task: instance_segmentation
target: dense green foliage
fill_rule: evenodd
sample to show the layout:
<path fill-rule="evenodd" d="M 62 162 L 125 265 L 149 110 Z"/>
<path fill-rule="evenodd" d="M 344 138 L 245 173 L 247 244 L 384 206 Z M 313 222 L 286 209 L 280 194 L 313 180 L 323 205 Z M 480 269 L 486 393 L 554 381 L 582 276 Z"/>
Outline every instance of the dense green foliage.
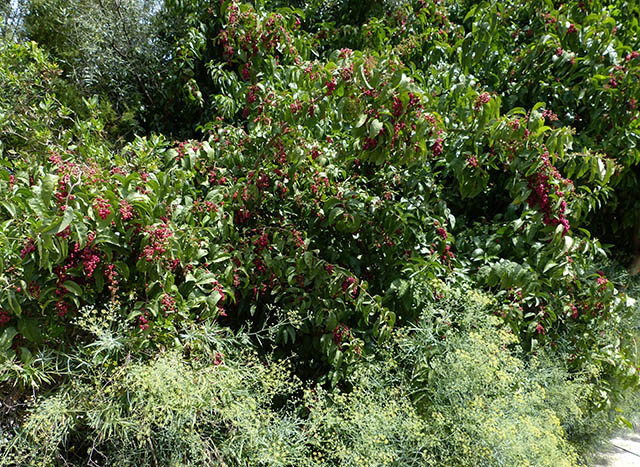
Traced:
<path fill-rule="evenodd" d="M 0 51 L 0 376 L 6 397 L 39 394 L 5 437 L 6 460 L 46 453 L 41 462 L 172 465 L 224 462 L 234 465 L 395 465 L 448 464 L 461 456 L 471 465 L 575 465 L 589 435 L 588 421 L 614 413 L 639 384 L 636 297 L 633 281 L 610 258 L 627 262 L 640 224 L 640 109 L 640 9 L 632 2 L 370 2 L 300 2 L 295 9 L 280 2 L 184 1 L 147 2 L 29 0 L 14 43 L 5 36 Z"/>

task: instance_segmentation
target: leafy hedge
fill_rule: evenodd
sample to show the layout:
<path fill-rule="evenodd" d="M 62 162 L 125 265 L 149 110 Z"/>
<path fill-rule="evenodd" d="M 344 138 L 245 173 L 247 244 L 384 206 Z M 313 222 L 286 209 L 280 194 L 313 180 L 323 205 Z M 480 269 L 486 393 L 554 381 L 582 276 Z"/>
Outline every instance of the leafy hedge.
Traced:
<path fill-rule="evenodd" d="M 639 11 L 632 3 L 574 2 L 557 6 L 550 1 L 481 3 L 423 1 L 376 5 L 353 12 L 347 6 L 306 3 L 299 9 L 277 8 L 277 4 L 167 0 L 155 20 L 167 20 L 157 33 L 157 74 L 148 82 L 154 105 L 141 106 L 136 83 L 125 83 L 136 109 L 108 99 L 115 83 L 96 81 L 93 97 L 74 82 L 72 61 L 60 68 L 36 43 L 2 44 L 0 51 L 0 355 L 5 386 L 52 388 L 54 407 L 89 403 L 81 389 L 75 402 L 54 388 L 70 386 L 60 363 L 97 344 L 127 376 L 132 357 L 144 379 L 175 364 L 177 381 L 190 377 L 198 350 L 188 343 L 194 329 L 213 325 L 248 336 L 262 358 L 292 361 L 292 375 L 329 393 L 318 401 L 329 421 L 333 410 L 356 411 L 347 417 L 367 417 L 366 402 L 390 411 L 401 410 L 423 430 L 451 430 L 452 445 L 409 445 L 379 456 L 427 456 L 437 463 L 466 449 L 454 426 L 466 426 L 464 434 L 485 440 L 470 427 L 515 426 L 492 419 L 514 409 L 506 395 L 520 393 L 526 406 L 545 407 L 541 380 L 513 385 L 507 375 L 502 393 L 472 391 L 480 411 L 462 410 L 433 381 L 486 380 L 498 370 L 466 375 L 487 348 L 510 349 L 495 364 L 502 368 L 536 368 L 536 354 L 548 355 L 566 392 L 581 388 L 571 408 L 532 416 L 530 437 L 504 455 L 518 465 L 530 457 L 536 427 L 553 436 L 544 448 L 574 458 L 558 421 L 618 407 L 626 392 L 639 385 L 634 292 L 602 268 L 611 255 L 630 250 L 632 231 L 637 228 L 638 112 L 634 96 L 639 95 L 638 21 L 620 21 Z M 416 320 L 447 343 L 441 354 L 429 355 L 426 373 L 387 379 L 379 396 L 352 388 L 365 361 L 403 356 L 403 333 L 413 333 Z M 445 296 L 440 280 L 457 290 L 479 289 L 491 295 L 491 307 L 473 309 L 479 324 L 493 313 L 501 324 L 497 333 L 474 334 L 472 325 L 421 313 Z M 326 462 L 341 463 L 375 438 L 350 441 L 352 425 L 322 423 L 298 404 L 300 423 L 316 423 L 319 436 L 341 432 L 331 453 L 319 450 Z M 205 457 L 214 452 L 180 420 L 165 426 L 172 453 L 185 437 Z M 84 310 L 105 308 L 118 333 L 96 335 Z M 63 424 L 47 451 L 63 459 L 68 434 L 100 426 Z M 110 450 L 128 455 L 129 434 L 105 430 L 99 439 L 115 443 Z M 473 462 L 495 463 L 505 445 L 493 445 L 487 437 Z M 159 130 L 124 141 L 137 120 Z M 427 404 L 408 389 L 420 380 L 433 396 Z M 128 71 L 114 80 L 131 80 L 139 58 L 131 56 Z M 218 370 L 213 368 L 201 395 L 207 401 Z M 451 411 L 447 422 L 424 425 L 441 410 Z M 72 52 L 44 43 L 61 61 Z M 396 393 L 408 398 L 398 406 L 386 406 Z M 447 328 L 464 333 L 449 343 Z M 152 357 L 169 350 L 182 356 Z M 340 388 L 336 408 L 328 402 Z M 297 456 L 308 456 L 306 440 Z M 452 360 L 457 354 L 464 363 L 459 369 Z M 405 365 L 418 371 L 417 361 Z"/>

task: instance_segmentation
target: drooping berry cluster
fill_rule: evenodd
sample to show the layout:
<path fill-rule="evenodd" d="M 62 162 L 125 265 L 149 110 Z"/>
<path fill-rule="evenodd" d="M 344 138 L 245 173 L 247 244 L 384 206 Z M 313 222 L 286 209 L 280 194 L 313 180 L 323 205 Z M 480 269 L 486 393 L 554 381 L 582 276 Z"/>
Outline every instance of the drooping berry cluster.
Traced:
<path fill-rule="evenodd" d="M 120 203 L 120 209 L 119 209 L 122 221 L 126 221 L 130 220 L 134 217 L 134 213 L 133 208 L 126 200 L 122 200 Z"/>
<path fill-rule="evenodd" d="M 111 213 L 111 206 L 108 201 L 101 197 L 97 197 L 95 201 L 95 207 L 98 212 L 99 217 L 105 221 Z"/>
<path fill-rule="evenodd" d="M 144 247 L 142 252 L 139 257 L 140 259 L 144 258 L 147 262 L 157 261 L 163 258 L 168 248 L 169 239 L 173 234 L 168 225 L 165 223 L 154 228 L 153 226 L 147 227 L 146 232 L 148 239 L 148 244 Z"/>
<path fill-rule="evenodd" d="M 342 345 L 345 338 L 352 338 L 351 332 L 348 326 L 344 324 L 338 324 L 333 332 L 333 338 L 334 342 L 341 351 L 342 349 Z"/>
<path fill-rule="evenodd" d="M 3 326 L 10 321 L 11 318 L 10 317 L 7 311 L 3 309 L 0 309 L 0 326 Z"/>
<path fill-rule="evenodd" d="M 149 328 L 149 315 L 148 311 L 144 311 L 142 315 L 140 315 L 138 319 L 139 323 L 139 328 L 143 331 L 144 331 Z"/>
<path fill-rule="evenodd" d="M 563 178 L 555 167 L 551 164 L 548 151 L 545 150 L 541 156 L 543 166 L 539 172 L 529 178 L 528 184 L 532 192 L 528 199 L 529 207 L 533 208 L 539 206 L 543 213 L 543 221 L 545 225 L 563 225 L 563 236 L 569 231 L 570 225 L 565 213 L 566 213 L 567 204 L 565 198 L 565 192 L 560 190 L 559 184 L 563 184 L 567 190 L 573 183 L 569 180 Z M 550 194 L 553 194 L 560 199 L 559 206 L 557 212 L 553 213 L 553 204 Z"/>

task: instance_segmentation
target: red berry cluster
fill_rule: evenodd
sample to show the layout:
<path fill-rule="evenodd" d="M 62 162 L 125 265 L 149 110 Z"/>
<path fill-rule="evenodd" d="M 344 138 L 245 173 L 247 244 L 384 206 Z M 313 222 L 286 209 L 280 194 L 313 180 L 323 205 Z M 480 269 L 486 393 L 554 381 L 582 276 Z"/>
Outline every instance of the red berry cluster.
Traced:
<path fill-rule="evenodd" d="M 99 217 L 105 221 L 111 213 L 111 206 L 108 201 L 101 197 L 97 197 L 95 201 L 95 205 L 94 205 L 98 212 Z"/>
<path fill-rule="evenodd" d="M 61 299 L 56 302 L 56 307 L 57 313 L 60 318 L 64 317 L 68 312 L 69 310 L 69 305 L 62 299 Z"/>
<path fill-rule="evenodd" d="M 376 148 L 378 143 L 377 139 L 366 137 L 363 146 L 363 150 L 371 150 Z"/>
<path fill-rule="evenodd" d="M 450 245 L 445 245 L 444 253 L 441 257 L 442 264 L 443 263 L 448 263 L 452 260 L 456 258 L 452 251 L 450 251 L 451 249 Z"/>
<path fill-rule="evenodd" d="M 120 209 L 119 207 L 121 218 L 124 222 L 130 220 L 134 217 L 134 213 L 133 208 L 126 200 L 122 200 L 120 203 Z"/>
<path fill-rule="evenodd" d="M 267 235 L 266 232 L 263 232 L 262 235 L 255 240 L 254 243 L 256 253 L 260 254 L 265 248 L 269 248 L 269 240 Z"/>
<path fill-rule="evenodd" d="M 344 293 L 348 293 L 347 292 L 350 288 L 354 289 L 351 291 L 351 295 L 354 299 L 357 296 L 358 292 L 357 282 L 356 278 L 355 278 L 351 276 L 344 280 L 341 286 Z M 355 286 L 353 285 L 356 284 Z"/>
<path fill-rule="evenodd" d="M 139 321 L 139 328 L 143 331 L 145 331 L 149 326 L 149 315 L 148 311 L 144 311 L 142 315 L 140 315 L 138 319 Z"/>
<path fill-rule="evenodd" d="M 394 97 L 393 102 L 393 109 L 392 113 L 395 118 L 398 118 L 403 114 L 404 110 L 402 100 L 398 97 Z"/>
<path fill-rule="evenodd" d="M 600 291 L 602 291 L 606 290 L 608 282 L 610 282 L 608 280 L 601 271 L 598 271 L 598 275 L 597 282 Z"/>
<path fill-rule="evenodd" d="M 488 92 L 483 92 L 475 99 L 474 104 L 474 108 L 475 110 L 479 110 L 483 105 L 487 104 L 490 100 L 490 96 Z"/>
<path fill-rule="evenodd" d="M 81 250 L 79 244 L 75 243 L 66 263 L 62 265 L 55 267 L 53 272 L 57 277 L 55 294 L 59 298 L 56 304 L 56 308 L 60 317 L 64 316 L 69 310 L 68 305 L 64 300 L 64 296 L 68 293 L 64 283 L 72 278 L 68 271 L 78 266 L 81 260 L 86 279 L 91 278 L 100 260 L 99 253 L 92 245 L 95 239 L 95 232 L 90 232 L 87 237 L 87 245 Z"/>
<path fill-rule="evenodd" d="M 443 151 L 443 146 L 442 144 L 443 140 L 439 137 L 438 136 L 436 140 L 434 143 L 431 148 L 434 156 L 437 157 L 441 155 Z"/>
<path fill-rule="evenodd" d="M 208 178 L 211 185 L 222 185 L 226 183 L 227 182 L 227 178 L 225 176 L 219 177 L 219 173 L 218 175 L 217 170 L 214 166 L 209 172 Z"/>
<path fill-rule="evenodd" d="M 249 222 L 248 221 L 250 217 L 250 212 L 246 207 L 242 206 L 238 211 L 236 211 L 234 218 L 234 223 L 237 225 L 243 224 L 247 222 Z"/>
<path fill-rule="evenodd" d="M 224 355 L 219 352 L 217 352 L 214 358 L 213 365 L 216 366 L 223 364 L 223 359 Z"/>
<path fill-rule="evenodd" d="M 90 247 L 83 248 L 81 255 L 81 259 L 83 264 L 83 268 L 85 272 L 87 278 L 91 278 L 97 266 L 100 261 L 100 258 L 96 250 Z"/>
<path fill-rule="evenodd" d="M 3 326 L 10 321 L 11 318 L 10 317 L 7 311 L 3 309 L 0 309 L 0 326 Z"/>
<path fill-rule="evenodd" d="M 27 240 L 26 240 L 23 248 L 20 253 L 21 259 L 23 259 L 30 253 L 36 250 L 35 245 L 34 239 L 29 239 Z"/>
<path fill-rule="evenodd" d="M 140 259 L 144 258 L 148 262 L 156 261 L 163 258 L 167 250 L 169 239 L 173 234 L 168 225 L 165 223 L 154 228 L 153 226 L 147 227 L 146 232 L 149 242 L 143 249 L 143 250 L 139 257 Z"/>
<path fill-rule="evenodd" d="M 108 287 L 113 301 L 118 291 L 118 285 L 119 283 L 117 279 L 119 275 L 115 269 L 115 264 L 108 264 L 105 269 L 105 276 L 109 285 Z"/>
<path fill-rule="evenodd" d="M 161 300 L 161 304 L 163 308 L 166 317 L 169 313 L 175 312 L 177 308 L 176 307 L 176 303 L 175 299 L 171 296 L 165 293 L 162 298 Z"/>
<path fill-rule="evenodd" d="M 220 298 L 217 304 L 219 311 L 220 315 L 225 316 L 227 316 L 224 310 L 224 303 L 226 298 L 226 294 L 224 292 L 222 284 L 220 284 L 217 280 L 213 282 L 213 291 L 219 292 Z"/>
<path fill-rule="evenodd" d="M 336 80 L 334 76 L 331 80 L 332 81 L 327 81 L 325 84 L 327 89 L 326 93 L 330 96 L 336 88 Z"/>
<path fill-rule="evenodd" d="M 338 324 L 333 332 L 333 338 L 334 342 L 338 345 L 339 349 L 342 350 L 342 344 L 344 339 L 352 337 L 349 327 L 344 324 Z"/>
<path fill-rule="evenodd" d="M 532 209 L 538 204 L 544 215 L 543 219 L 544 225 L 563 225 L 563 236 L 569 231 L 570 227 L 568 220 L 565 214 L 567 204 L 564 198 L 565 193 L 552 186 L 553 181 L 558 180 L 567 187 L 572 183 L 570 180 L 562 178 L 560 174 L 550 161 L 548 152 L 546 150 L 541 156 L 544 165 L 543 169 L 529 179 L 529 188 L 533 191 L 528 199 L 528 204 Z M 552 203 L 549 195 L 552 192 L 561 199 L 559 211 L 554 217 L 552 211 Z"/>
<path fill-rule="evenodd" d="M 571 316 L 572 319 L 577 319 L 579 315 L 579 313 L 577 307 L 572 303 L 570 303 L 569 306 L 572 311 Z"/>
<path fill-rule="evenodd" d="M 49 159 L 53 164 L 57 166 L 57 173 L 59 176 L 58 186 L 55 195 L 58 205 L 62 211 L 66 210 L 66 202 L 75 199 L 74 195 L 69 194 L 68 189 L 72 175 L 79 175 L 80 170 L 75 163 L 62 160 L 60 154 L 54 151 L 52 151 Z"/>

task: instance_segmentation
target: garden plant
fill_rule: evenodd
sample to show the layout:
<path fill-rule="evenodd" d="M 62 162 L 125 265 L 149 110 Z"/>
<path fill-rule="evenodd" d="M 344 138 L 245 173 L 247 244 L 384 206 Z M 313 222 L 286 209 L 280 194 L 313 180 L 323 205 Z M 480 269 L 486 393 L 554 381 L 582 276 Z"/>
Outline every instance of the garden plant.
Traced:
<path fill-rule="evenodd" d="M 640 380 L 638 256 L 640 245 L 640 4 L 624 0 L 528 1 L 378 0 L 374 1 L 188 0 L 21 0 L 3 8 L 0 41 L 0 465 L 263 465 L 268 466 L 496 465 L 584 466 L 599 439 L 630 420 Z"/>

